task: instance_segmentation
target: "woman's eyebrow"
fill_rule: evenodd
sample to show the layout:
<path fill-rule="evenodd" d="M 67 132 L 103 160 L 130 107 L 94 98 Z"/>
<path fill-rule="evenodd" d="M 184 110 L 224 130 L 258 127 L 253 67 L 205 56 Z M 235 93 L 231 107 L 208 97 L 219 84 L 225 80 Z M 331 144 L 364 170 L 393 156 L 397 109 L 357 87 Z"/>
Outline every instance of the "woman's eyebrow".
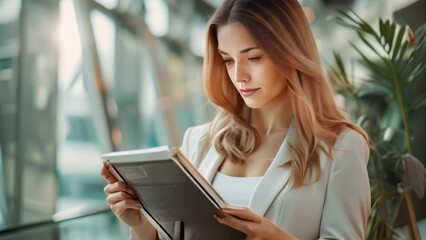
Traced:
<path fill-rule="evenodd" d="M 241 53 L 246 53 L 250 51 L 255 49 L 259 49 L 259 47 L 248 47 L 250 48 L 246 48 L 238 52 Z M 219 49 L 218 48 L 218 52 L 222 54 L 223 55 L 229 55 L 229 54 Z"/>

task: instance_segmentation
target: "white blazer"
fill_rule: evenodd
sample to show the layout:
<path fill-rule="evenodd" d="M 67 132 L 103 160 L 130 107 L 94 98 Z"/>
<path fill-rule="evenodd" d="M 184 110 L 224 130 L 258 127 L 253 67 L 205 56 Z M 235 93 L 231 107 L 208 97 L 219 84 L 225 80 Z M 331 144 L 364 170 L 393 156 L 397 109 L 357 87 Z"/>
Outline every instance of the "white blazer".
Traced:
<path fill-rule="evenodd" d="M 289 148 L 287 142 L 293 142 L 297 137 L 294 121 L 290 126 L 285 139 L 272 163 L 256 186 L 248 207 L 258 214 L 272 221 L 285 231 L 302 240 L 319 239 L 364 239 L 367 223 L 371 208 L 370 188 L 366 165 L 369 157 L 369 149 L 364 139 L 358 132 L 351 130 L 344 132 L 337 140 L 333 151 L 334 159 L 330 159 L 324 154 L 320 153 L 320 163 L 322 170 L 321 178 L 317 182 L 297 188 L 290 188 L 290 181 L 291 167 L 287 163 L 290 159 Z M 209 131 L 210 123 L 190 128 L 186 131 L 181 148 L 184 153 L 192 160 L 206 179 L 211 182 L 224 159 L 219 154 L 211 144 L 206 142 L 206 137 Z M 209 148 L 205 157 L 201 160 L 204 145 Z M 308 181 L 316 178 L 314 176 L 307 176 Z"/>

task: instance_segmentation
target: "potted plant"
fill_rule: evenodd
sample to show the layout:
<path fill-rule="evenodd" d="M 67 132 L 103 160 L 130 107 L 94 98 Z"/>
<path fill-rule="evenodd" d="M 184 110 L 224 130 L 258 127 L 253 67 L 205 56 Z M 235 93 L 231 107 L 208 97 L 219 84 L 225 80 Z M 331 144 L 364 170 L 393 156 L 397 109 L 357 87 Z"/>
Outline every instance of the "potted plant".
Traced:
<path fill-rule="evenodd" d="M 338 24 L 355 31 L 359 43 L 351 42 L 351 46 L 359 57 L 358 61 L 368 74 L 359 87 L 354 84 L 355 76 L 350 76 L 344 62 L 339 54 L 334 54 L 335 65 L 329 65 L 331 81 L 337 92 L 345 96 L 346 106 L 356 122 L 365 129 L 371 139 L 371 152 L 368 167 L 370 179 L 372 198 L 372 209 L 367 230 L 367 239 L 391 239 L 403 207 L 408 211 L 410 231 L 414 239 L 420 239 L 411 197 L 412 189 L 421 199 L 424 195 L 425 177 L 425 167 L 413 154 L 413 139 L 410 118 L 417 110 L 426 105 L 426 80 L 419 77 L 425 68 L 425 64 L 419 58 L 420 52 L 425 51 L 425 31 L 420 31 L 414 34 L 408 26 L 402 26 L 393 21 L 379 19 L 376 29 L 352 11 L 346 12 L 340 10 L 334 18 Z"/>

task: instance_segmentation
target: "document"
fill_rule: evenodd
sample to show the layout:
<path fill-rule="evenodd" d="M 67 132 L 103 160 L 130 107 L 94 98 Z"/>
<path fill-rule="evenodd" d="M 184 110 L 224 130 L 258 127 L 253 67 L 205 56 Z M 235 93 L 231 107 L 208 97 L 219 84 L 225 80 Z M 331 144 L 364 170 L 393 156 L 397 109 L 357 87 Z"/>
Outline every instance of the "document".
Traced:
<path fill-rule="evenodd" d="M 138 199 L 142 206 L 142 212 L 165 239 L 196 240 L 233 240 L 244 239 L 245 235 L 239 231 L 217 222 L 214 218 L 213 214 L 222 215 L 218 208 L 225 207 L 233 207 L 221 197 L 187 157 L 176 147 L 161 146 L 153 148 L 138 150 L 115 152 L 102 155 L 101 159 L 110 166 L 110 170 L 120 181 L 124 181 L 136 191 Z"/>

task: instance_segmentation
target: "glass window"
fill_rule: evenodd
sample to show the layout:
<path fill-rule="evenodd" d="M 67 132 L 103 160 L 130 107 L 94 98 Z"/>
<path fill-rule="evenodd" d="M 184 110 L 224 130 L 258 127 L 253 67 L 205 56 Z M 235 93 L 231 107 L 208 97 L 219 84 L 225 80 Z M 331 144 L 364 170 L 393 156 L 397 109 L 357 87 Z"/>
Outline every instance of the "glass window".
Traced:
<path fill-rule="evenodd" d="M 99 136 L 96 126 L 97 120 L 93 109 L 98 107 L 91 100 L 90 96 L 95 94 L 85 81 L 92 81 L 93 79 L 85 80 L 82 65 L 92 61 L 92 55 L 82 55 L 82 48 L 79 27 L 76 17 L 76 9 L 72 0 L 61 0 L 61 6 L 59 44 L 59 69 L 58 73 L 59 87 L 58 128 L 59 134 L 57 145 L 57 164 L 60 187 L 60 193 L 57 205 L 57 212 L 73 209 L 78 209 L 91 204 L 105 204 L 103 189 L 104 183 L 99 174 L 101 163 L 99 156 L 104 152 L 98 140 Z M 113 41 L 114 37 L 113 26 L 97 11 L 92 15 L 96 24 L 95 36 L 104 34 L 103 44 L 97 45 L 105 71 L 103 73 L 107 78 L 112 80 L 113 68 L 111 61 L 114 51 Z"/>

